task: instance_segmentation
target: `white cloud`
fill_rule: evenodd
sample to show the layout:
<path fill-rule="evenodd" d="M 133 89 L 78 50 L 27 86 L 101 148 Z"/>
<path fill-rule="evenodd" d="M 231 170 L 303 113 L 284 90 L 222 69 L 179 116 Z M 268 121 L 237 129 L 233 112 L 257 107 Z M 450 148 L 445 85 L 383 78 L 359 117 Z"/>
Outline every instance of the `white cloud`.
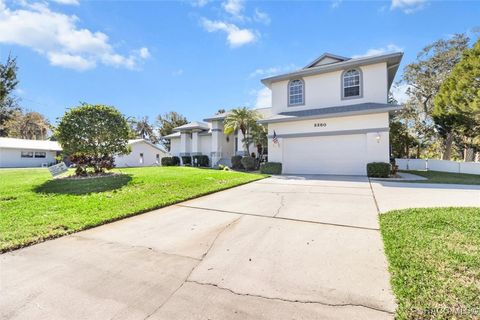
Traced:
<path fill-rule="evenodd" d="M 172 76 L 181 76 L 184 72 L 184 70 L 182 69 L 177 69 L 179 70 L 175 70 L 172 72 Z"/>
<path fill-rule="evenodd" d="M 392 0 L 390 8 L 392 9 L 390 10 L 398 9 L 402 10 L 404 13 L 409 14 L 413 13 L 423 8 L 425 5 L 427 1 L 425 0 Z"/>
<path fill-rule="evenodd" d="M 393 84 L 391 88 L 391 92 L 393 96 L 397 101 L 399 104 L 403 104 L 406 103 L 409 97 L 407 93 L 408 88 L 409 90 L 409 85 L 405 84 Z"/>
<path fill-rule="evenodd" d="M 92 69 L 99 63 L 116 67 L 124 67 L 130 69 L 136 69 L 143 60 L 149 57 L 150 53 L 147 48 L 141 48 L 133 51 L 127 55 L 116 53 L 106 34 L 101 32 L 93 32 L 87 29 L 78 27 L 79 18 L 75 16 L 52 11 L 45 3 L 38 3 L 32 4 L 24 3 L 23 7 L 14 10 L 10 9 L 0 0 L 0 43 L 13 44 L 28 47 L 45 56 L 53 65 L 79 70 Z"/>
<path fill-rule="evenodd" d="M 331 8 L 334 9 L 335 9 L 339 7 L 343 0 L 332 0 L 331 3 Z"/>
<path fill-rule="evenodd" d="M 249 75 L 250 78 L 261 77 L 266 77 L 280 73 L 285 73 L 299 68 L 293 64 L 288 64 L 290 65 L 281 66 L 277 66 L 266 68 L 258 68 L 251 73 Z"/>
<path fill-rule="evenodd" d="M 191 4 L 195 7 L 202 7 L 208 4 L 211 0 L 190 0 Z"/>
<path fill-rule="evenodd" d="M 147 59 L 151 57 L 151 55 L 148 48 L 144 47 L 143 47 L 139 49 L 139 56 L 143 59 Z"/>
<path fill-rule="evenodd" d="M 243 0 L 227 0 L 226 2 L 222 3 L 222 6 L 225 11 L 234 17 L 241 19 L 243 19 L 242 13 L 244 9 L 244 5 Z"/>
<path fill-rule="evenodd" d="M 267 13 L 263 12 L 258 9 L 255 9 L 254 18 L 253 18 L 255 21 L 263 23 L 267 25 L 271 23 L 271 19 L 269 15 Z"/>
<path fill-rule="evenodd" d="M 79 0 L 50 0 L 53 2 L 64 5 L 79 5 Z"/>
<path fill-rule="evenodd" d="M 368 49 L 364 54 L 355 55 L 351 58 L 355 58 L 364 57 L 378 55 L 386 53 L 391 52 L 403 51 L 403 48 L 398 46 L 394 44 L 390 44 L 385 47 L 375 48 Z"/>
<path fill-rule="evenodd" d="M 265 108 L 270 107 L 273 105 L 271 104 L 272 98 L 272 94 L 270 89 L 266 87 L 263 88 L 255 92 L 256 93 L 256 97 L 255 108 Z"/>
<path fill-rule="evenodd" d="M 227 35 L 227 40 L 231 48 L 242 46 L 246 44 L 251 43 L 256 41 L 258 37 L 252 30 L 248 29 L 242 29 L 233 24 L 220 21 L 214 21 L 204 18 L 202 20 L 202 26 L 209 32 L 224 31 Z"/>

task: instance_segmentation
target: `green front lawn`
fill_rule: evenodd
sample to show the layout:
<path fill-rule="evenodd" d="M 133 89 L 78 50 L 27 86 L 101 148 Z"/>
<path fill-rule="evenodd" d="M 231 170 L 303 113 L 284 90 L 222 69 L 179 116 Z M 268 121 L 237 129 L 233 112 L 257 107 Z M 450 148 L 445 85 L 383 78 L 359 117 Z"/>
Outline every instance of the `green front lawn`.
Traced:
<path fill-rule="evenodd" d="M 385 249 L 389 262 L 392 286 L 399 303 L 396 319 L 476 319 L 480 314 L 480 208 L 429 208 L 427 209 L 409 209 L 389 212 L 380 216 L 381 231 L 384 239 Z"/>
<path fill-rule="evenodd" d="M 150 168 L 139 168 L 117 169 L 113 171 L 123 173 L 123 175 L 81 180 L 63 179 L 52 179 L 47 169 L 36 169 L 0 170 L 0 252 L 6 251 L 102 224 L 111 221 L 175 203 L 263 178 L 263 175 L 215 170 L 180 167 L 152 167 Z"/>
<path fill-rule="evenodd" d="M 480 185 L 480 175 L 455 173 L 432 171 L 425 171 L 405 170 L 400 171 L 421 176 L 426 178 L 429 180 L 415 181 L 410 181 L 417 183 L 434 183 L 457 184 Z"/>

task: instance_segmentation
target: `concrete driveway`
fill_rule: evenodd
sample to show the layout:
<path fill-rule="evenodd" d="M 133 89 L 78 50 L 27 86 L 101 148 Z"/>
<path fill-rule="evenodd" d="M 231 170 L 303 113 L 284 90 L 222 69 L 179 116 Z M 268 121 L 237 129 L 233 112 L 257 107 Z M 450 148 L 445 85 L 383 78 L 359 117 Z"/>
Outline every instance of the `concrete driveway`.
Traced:
<path fill-rule="evenodd" d="M 0 256 L 0 319 L 335 319 L 392 319 L 396 305 L 389 284 L 389 276 L 379 229 L 377 205 L 367 177 L 280 177 L 267 179 L 218 193 L 5 254 Z"/>

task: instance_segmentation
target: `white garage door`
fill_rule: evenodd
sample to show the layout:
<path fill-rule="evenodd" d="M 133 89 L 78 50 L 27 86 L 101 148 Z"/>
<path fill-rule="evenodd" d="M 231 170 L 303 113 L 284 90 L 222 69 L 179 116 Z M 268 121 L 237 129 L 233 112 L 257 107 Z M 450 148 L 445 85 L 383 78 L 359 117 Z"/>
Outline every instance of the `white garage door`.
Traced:
<path fill-rule="evenodd" d="M 330 174 L 353 175 L 366 175 L 367 151 L 365 134 L 357 134 L 355 135 L 323 136 L 315 137 L 287 138 L 283 139 L 283 161 L 284 173 L 293 174 Z"/>

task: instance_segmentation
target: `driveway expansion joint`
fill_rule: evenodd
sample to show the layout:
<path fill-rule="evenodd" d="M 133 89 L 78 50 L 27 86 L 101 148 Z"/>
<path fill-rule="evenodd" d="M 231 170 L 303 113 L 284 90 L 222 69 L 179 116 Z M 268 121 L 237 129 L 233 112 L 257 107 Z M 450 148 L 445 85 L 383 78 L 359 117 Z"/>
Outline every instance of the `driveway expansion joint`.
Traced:
<path fill-rule="evenodd" d="M 262 215 L 260 214 L 248 213 L 233 211 L 218 209 L 209 208 L 179 204 L 174 205 L 176 206 L 185 208 L 200 209 L 198 210 L 212 211 L 224 213 L 234 214 L 244 216 L 250 216 L 269 219 L 274 219 L 283 220 L 301 223 L 306 223 L 326 226 L 330 226 L 346 228 L 358 229 L 362 230 L 379 232 L 379 228 L 356 226 L 340 224 L 333 223 L 323 222 L 308 220 L 298 219 L 283 217 Z"/>
<path fill-rule="evenodd" d="M 227 291 L 235 295 L 251 297 L 270 300 L 286 302 L 290 303 L 311 304 L 317 304 L 325 306 L 342 308 L 343 307 L 358 307 L 365 308 L 380 312 L 385 313 L 392 315 L 394 314 L 394 312 L 366 305 L 361 304 L 345 303 L 341 303 L 337 304 L 311 300 L 298 300 L 288 299 L 276 297 L 270 297 L 253 294 L 244 293 L 240 293 L 228 288 L 219 286 L 219 285 L 212 283 L 205 283 L 193 280 L 188 280 L 187 278 L 186 282 L 193 283 L 204 286 L 211 286 L 223 290 Z"/>

